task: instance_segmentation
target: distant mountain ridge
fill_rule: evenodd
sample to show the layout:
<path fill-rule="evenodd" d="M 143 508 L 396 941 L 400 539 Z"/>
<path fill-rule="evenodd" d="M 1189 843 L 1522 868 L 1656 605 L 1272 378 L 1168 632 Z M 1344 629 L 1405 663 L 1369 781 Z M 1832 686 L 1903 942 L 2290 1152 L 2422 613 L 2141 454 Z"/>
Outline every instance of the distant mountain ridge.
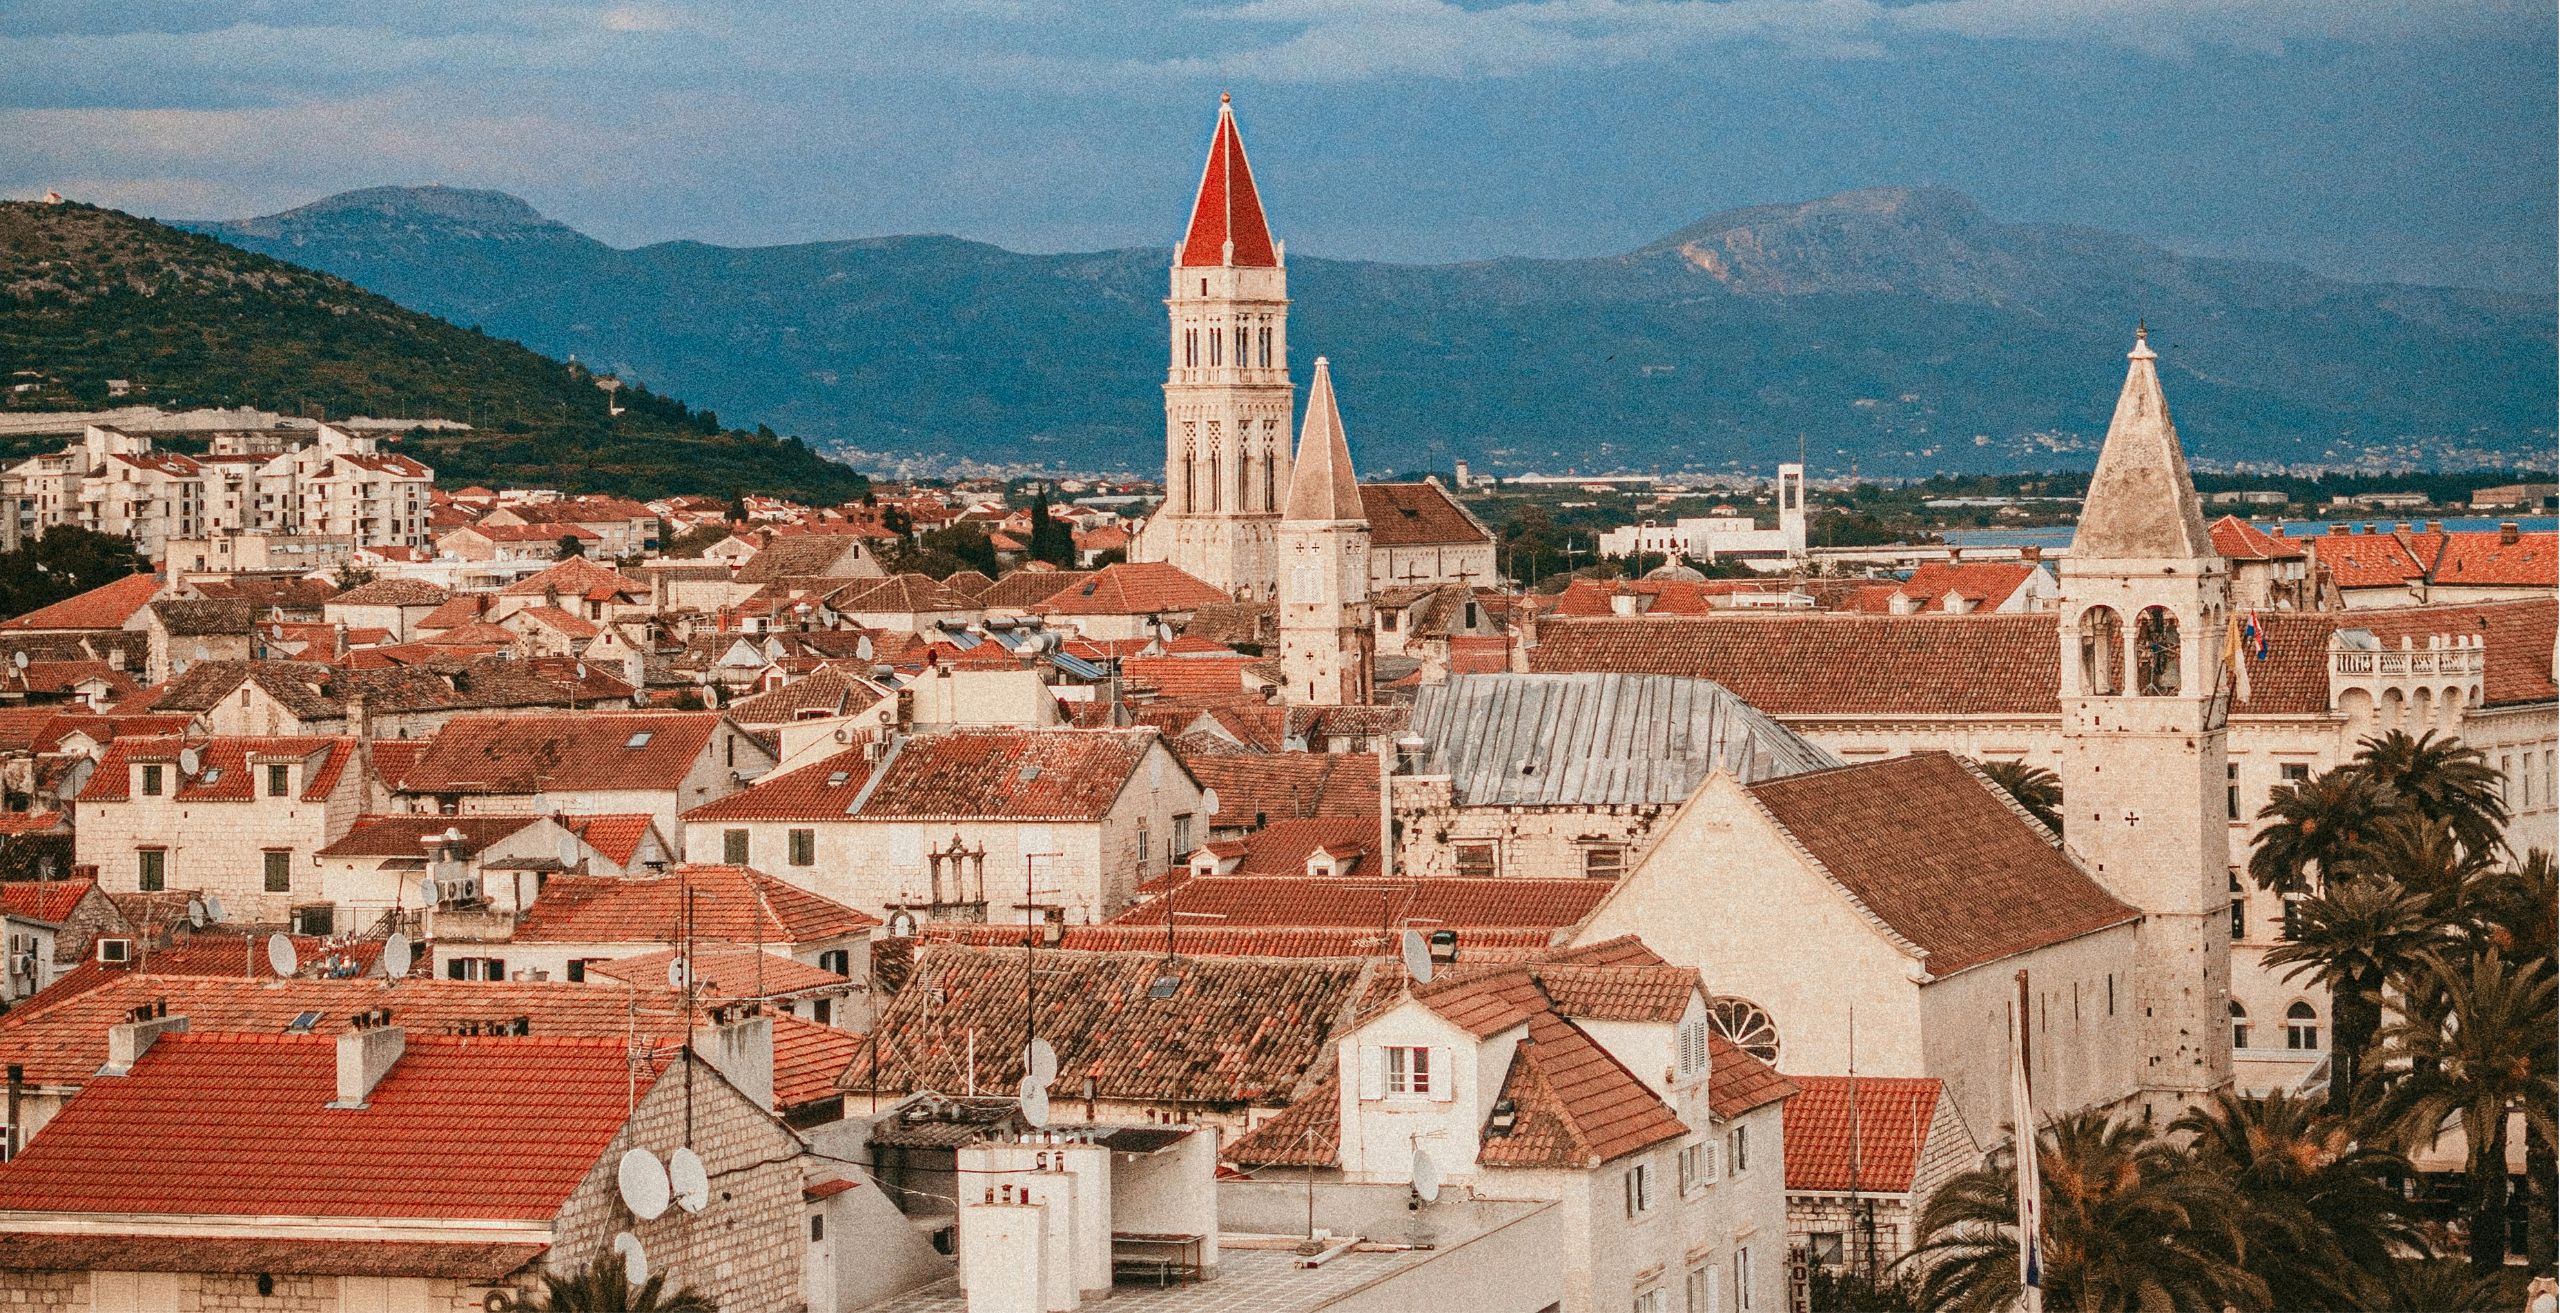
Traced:
<path fill-rule="evenodd" d="M 1724 211 L 1620 256 L 1419 266 L 1295 256 L 1291 262 L 1293 364 L 1332 357 L 1356 454 L 1365 467 L 1706 468 L 1761 469 L 1807 442 L 1819 472 L 1911 473 L 2084 465 L 2094 456 L 2136 317 L 2151 321 L 2183 433 L 2200 459 L 2335 463 L 2378 451 L 2438 459 L 2472 450 L 2547 459 L 2553 428 L 2553 300 L 2494 292 L 2341 282 L 2279 264 L 2190 257 L 2094 228 L 2005 223 L 1944 188 L 1872 188 L 1811 201 Z M 594 240 L 502 193 L 439 188 L 367 188 L 262 219 L 191 225 L 234 244 L 339 275 L 409 306 L 609 369 L 825 446 L 1147 470 L 1161 444 L 1164 249 L 1033 256 L 945 236 L 906 236 L 745 248 L 672 241 L 624 251 Z"/>

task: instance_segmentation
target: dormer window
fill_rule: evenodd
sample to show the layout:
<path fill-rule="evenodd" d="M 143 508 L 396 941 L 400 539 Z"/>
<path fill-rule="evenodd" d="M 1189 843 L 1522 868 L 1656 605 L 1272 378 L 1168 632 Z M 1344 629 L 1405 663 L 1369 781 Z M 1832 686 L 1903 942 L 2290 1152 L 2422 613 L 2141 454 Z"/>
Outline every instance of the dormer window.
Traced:
<path fill-rule="evenodd" d="M 266 795 L 270 797 L 285 797 L 289 791 L 289 767 L 284 764 L 269 764 L 266 768 Z"/>
<path fill-rule="evenodd" d="M 138 791 L 142 796 L 153 797 L 161 796 L 164 791 L 164 778 L 165 768 L 158 764 L 145 764 L 140 767 L 140 780 Z"/>
<path fill-rule="evenodd" d="M 1384 1050 L 1386 1057 L 1386 1092 L 1389 1097 L 1428 1097 L 1432 1091 L 1431 1049 L 1421 1046 L 1389 1046 Z"/>

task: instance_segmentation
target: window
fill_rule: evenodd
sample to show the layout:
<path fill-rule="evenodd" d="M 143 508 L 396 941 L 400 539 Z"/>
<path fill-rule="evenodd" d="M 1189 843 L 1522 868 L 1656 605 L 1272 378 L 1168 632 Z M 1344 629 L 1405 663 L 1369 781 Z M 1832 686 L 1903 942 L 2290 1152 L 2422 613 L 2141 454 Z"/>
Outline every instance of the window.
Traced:
<path fill-rule="evenodd" d="M 1223 363 L 1222 356 L 1223 334 L 1214 330 L 1208 336 L 1209 362 L 1210 366 L 1217 367 Z"/>
<path fill-rule="evenodd" d="M 832 1025 L 832 1000 L 824 999 L 814 1000 L 812 1018 L 819 1025 Z"/>
<path fill-rule="evenodd" d="M 143 796 L 156 797 L 163 793 L 164 785 L 164 767 L 156 764 L 146 764 L 141 767 L 141 780 L 140 791 Z"/>
<path fill-rule="evenodd" d="M 820 969 L 830 971 L 840 976 L 850 977 L 850 950 L 842 949 L 820 951 L 817 963 Z"/>
<path fill-rule="evenodd" d="M 1734 1279 L 1737 1309 L 1746 1311 L 1752 1308 L 1751 1254 L 1747 1246 L 1736 1250 L 1734 1257 Z"/>
<path fill-rule="evenodd" d="M 2237 999 L 2230 1001 L 2229 1008 L 2232 1031 L 2232 1044 L 2235 1049 L 2244 1049 L 2250 1046 L 2250 1025 L 2248 1015 L 2243 1005 Z"/>
<path fill-rule="evenodd" d="M 1737 1176 L 1749 1171 L 1749 1153 L 1748 1126 L 1737 1124 L 1727 1135 L 1727 1159 L 1732 1173 Z"/>
<path fill-rule="evenodd" d="M 1583 873 L 1586 878 L 1615 879 L 1625 873 L 1625 849 L 1614 845 L 1596 845 L 1583 849 Z"/>
<path fill-rule="evenodd" d="M 2135 671 L 2138 681 L 2137 692 L 2143 696 L 2174 696 L 2181 688 L 2179 624 L 2176 617 L 2165 608 L 2155 606 L 2144 610 L 2137 617 L 2135 636 Z"/>
<path fill-rule="evenodd" d="M 2289 1051 L 2313 1051 L 2320 1047 L 2319 1025 L 2315 1009 L 2308 1002 L 2296 1002 L 2288 1007 L 2286 1014 L 2286 1046 Z"/>
<path fill-rule="evenodd" d="M 2242 819 L 2239 783 L 2239 765 L 2235 762 L 2226 762 L 2226 807 L 2227 819 L 2234 820 Z"/>
<path fill-rule="evenodd" d="M 263 891 L 270 893 L 290 892 L 291 854 L 290 850 L 266 850 L 263 854 Z"/>
<path fill-rule="evenodd" d="M 1461 877 L 1481 878 L 1495 876 L 1497 868 L 1495 847 L 1491 844 L 1458 844 L 1455 849 L 1456 874 Z"/>
<path fill-rule="evenodd" d="M 1418 1046 L 1390 1046 L 1385 1049 L 1387 1078 L 1386 1091 L 1389 1096 L 1417 1097 L 1429 1094 L 1431 1089 L 1430 1049 Z"/>
<path fill-rule="evenodd" d="M 2279 766 L 2281 781 L 2290 784 L 2297 784 L 2307 781 L 2310 776 L 2310 766 L 2306 763 L 2284 763 Z"/>
<path fill-rule="evenodd" d="M 266 768 L 266 794 L 270 797 L 285 797 L 289 787 L 289 767 L 284 764 L 269 764 Z"/>
<path fill-rule="evenodd" d="M 1172 816 L 1172 836 L 1173 852 L 1180 854 L 1187 854 L 1194 850 L 1192 835 L 1193 816 L 1187 813 Z"/>
<path fill-rule="evenodd" d="M 1719 1147 L 1713 1140 L 1699 1140 L 1685 1145 L 1678 1151 L 1677 1166 L 1680 1190 L 1685 1197 L 1717 1182 L 1721 1177 Z"/>
<path fill-rule="evenodd" d="M 1720 997 L 1710 1001 L 1708 1019 L 1715 1030 L 1731 1043 L 1765 1062 L 1776 1063 L 1781 1049 L 1780 1037 L 1770 1016 L 1756 1004 L 1740 998 Z"/>
<path fill-rule="evenodd" d="M 814 829 L 791 829 L 788 833 L 788 861 L 793 866 L 812 866 L 815 861 L 815 842 Z"/>
<path fill-rule="evenodd" d="M 1693 1075 L 1708 1068 L 1709 1040 L 1708 1023 L 1703 1016 L 1682 1021 L 1679 1030 L 1679 1071 L 1683 1076 Z"/>
<path fill-rule="evenodd" d="M 743 866 L 749 863 L 749 831 L 742 829 L 728 829 L 723 831 L 723 861 L 728 865 Z"/>
<path fill-rule="evenodd" d="M 157 892 L 166 888 L 168 850 L 156 848 L 138 849 L 138 889 L 143 892 Z"/>
<path fill-rule="evenodd" d="M 2081 693 L 2093 696 L 2110 696 L 2121 692 L 2122 630 L 2120 616 L 2110 608 L 2098 605 L 2083 613 L 2079 622 L 2081 669 Z"/>
<path fill-rule="evenodd" d="M 565 978 L 571 982 L 584 982 L 587 977 L 587 970 L 589 963 L 603 959 L 573 958 L 566 963 Z"/>
<path fill-rule="evenodd" d="M 1270 368 L 1272 364 L 1272 328 L 1265 326 L 1258 329 L 1258 363 L 1261 368 Z"/>
<path fill-rule="evenodd" d="M 1719 1270 L 1713 1262 L 1709 1261 L 1691 1269 L 1688 1273 L 1686 1282 L 1688 1313 L 1723 1313 L 1720 1307 Z"/>
<path fill-rule="evenodd" d="M 1669 1313 L 1666 1291 L 1656 1288 L 1640 1290 L 1635 1294 L 1632 1307 L 1634 1313 Z"/>
<path fill-rule="evenodd" d="M 2247 925 L 2247 901 L 2245 897 L 2233 897 L 2229 903 L 2230 919 L 2230 938 L 2235 941 L 2245 940 Z"/>
<path fill-rule="evenodd" d="M 1819 1268 L 1838 1268 L 1844 1265 L 1845 1256 L 1844 1235 L 1839 1232 L 1813 1232 L 1808 1235 L 1807 1258 L 1812 1265 Z"/>
<path fill-rule="evenodd" d="M 501 982 L 508 979 L 504 959 L 489 957 L 456 957 L 449 960 L 447 966 L 447 978 L 460 981 Z"/>
<path fill-rule="evenodd" d="M 627 738 L 625 746 L 627 750 L 635 750 L 645 748 L 651 742 L 655 731 L 643 730 L 634 733 Z"/>
<path fill-rule="evenodd" d="M 2282 898 L 2282 934 L 2285 939 L 2292 940 L 2299 938 L 2301 926 L 2300 919 L 2300 911 L 2303 900 L 2300 896 L 2288 896 Z"/>
<path fill-rule="evenodd" d="M 1626 1215 L 1631 1218 L 1640 1217 L 1650 1213 L 1654 1206 L 1654 1187 L 1650 1163 L 1639 1163 L 1626 1170 L 1623 1179 Z"/>

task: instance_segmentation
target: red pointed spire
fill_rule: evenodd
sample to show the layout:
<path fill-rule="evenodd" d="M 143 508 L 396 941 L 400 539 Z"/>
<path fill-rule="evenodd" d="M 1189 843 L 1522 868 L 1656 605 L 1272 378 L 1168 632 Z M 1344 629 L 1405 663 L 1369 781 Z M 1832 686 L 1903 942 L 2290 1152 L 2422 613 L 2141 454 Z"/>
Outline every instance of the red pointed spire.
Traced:
<path fill-rule="evenodd" d="M 1216 130 L 1178 262 L 1181 267 L 1277 267 L 1279 262 L 1234 118 L 1229 95 L 1222 93 Z"/>

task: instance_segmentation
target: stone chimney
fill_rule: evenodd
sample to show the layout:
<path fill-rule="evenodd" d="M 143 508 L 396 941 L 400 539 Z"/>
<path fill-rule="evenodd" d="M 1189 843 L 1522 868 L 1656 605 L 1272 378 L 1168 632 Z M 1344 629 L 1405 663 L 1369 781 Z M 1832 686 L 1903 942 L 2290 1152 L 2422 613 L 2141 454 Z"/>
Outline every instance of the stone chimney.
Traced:
<path fill-rule="evenodd" d="M 96 1074 L 102 1077 L 117 1077 L 128 1075 L 135 1064 L 164 1033 L 185 1033 L 189 1028 L 188 1019 L 183 1015 L 171 1017 L 166 1014 L 166 1001 L 161 999 L 157 1004 L 136 1008 L 133 1018 L 108 1028 L 108 1059 Z"/>
<path fill-rule="evenodd" d="M 2514 545 L 2520 541 L 2520 527 L 2518 522 L 2512 521 L 2504 521 L 2499 524 L 2499 542 L 2503 545 Z"/>
<path fill-rule="evenodd" d="M 368 696 L 360 689 L 349 692 L 345 700 L 345 716 L 348 735 L 359 740 L 371 738 Z"/>
<path fill-rule="evenodd" d="M 336 1081 L 338 1098 L 328 1106 L 341 1109 L 366 1108 L 371 1092 L 391 1070 L 405 1051 L 405 1030 L 389 1024 L 387 1008 L 368 1013 L 359 1015 L 354 1028 L 338 1035 L 336 1043 Z"/>
<path fill-rule="evenodd" d="M 693 1052 L 761 1108 L 774 1110 L 774 1043 L 772 1018 L 759 1012 L 735 1015 L 724 1009 L 714 1011 L 710 1023 L 695 1027 L 691 1043 Z"/>
<path fill-rule="evenodd" d="M 2020 558 L 2024 563 L 2035 564 L 2040 563 L 2042 558 L 2042 547 L 2037 545 L 2025 545 L 2020 548 Z"/>

